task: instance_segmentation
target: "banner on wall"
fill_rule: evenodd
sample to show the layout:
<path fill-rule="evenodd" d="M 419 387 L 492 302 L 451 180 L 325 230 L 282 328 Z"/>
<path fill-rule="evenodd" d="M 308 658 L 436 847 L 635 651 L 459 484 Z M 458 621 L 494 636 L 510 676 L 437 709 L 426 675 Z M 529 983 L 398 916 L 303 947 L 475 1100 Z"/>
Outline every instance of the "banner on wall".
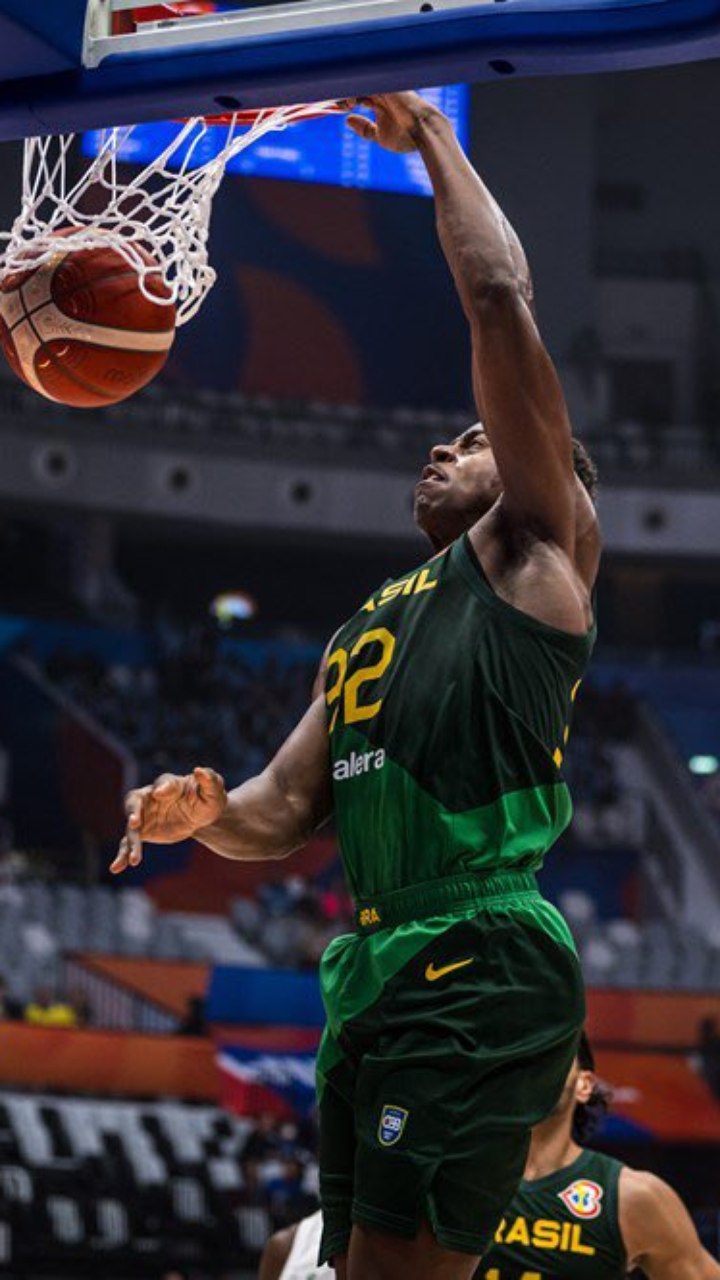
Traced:
<path fill-rule="evenodd" d="M 267 1111 L 281 1119 L 308 1116 L 315 1106 L 315 1054 L 310 1052 L 281 1053 L 247 1049 L 243 1047 L 225 1045 L 218 1050 L 217 1060 L 220 1076 L 220 1103 L 228 1110 L 241 1115 L 256 1115 Z"/>
<path fill-rule="evenodd" d="M 207 996 L 207 1019 L 211 1023 L 264 1026 L 290 1026 L 298 1028 L 322 1028 L 325 1018 L 317 972 L 304 972 L 219 965 L 212 970 Z"/>

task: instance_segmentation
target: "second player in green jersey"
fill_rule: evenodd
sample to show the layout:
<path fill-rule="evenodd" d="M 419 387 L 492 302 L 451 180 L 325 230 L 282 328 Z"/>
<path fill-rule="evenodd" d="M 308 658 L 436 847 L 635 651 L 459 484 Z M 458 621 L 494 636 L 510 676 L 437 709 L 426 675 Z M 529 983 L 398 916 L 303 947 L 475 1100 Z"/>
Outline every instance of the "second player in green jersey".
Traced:
<path fill-rule="evenodd" d="M 687 1210 L 668 1184 L 651 1174 L 625 1166 L 610 1155 L 581 1146 L 594 1132 L 607 1104 L 608 1092 L 597 1083 L 593 1052 L 584 1034 L 562 1094 L 551 1116 L 534 1130 L 525 1174 L 496 1231 L 495 1244 L 482 1263 L 474 1280 L 622 1280 L 638 1266 L 649 1280 L 720 1280 L 720 1264 L 703 1248 Z"/>

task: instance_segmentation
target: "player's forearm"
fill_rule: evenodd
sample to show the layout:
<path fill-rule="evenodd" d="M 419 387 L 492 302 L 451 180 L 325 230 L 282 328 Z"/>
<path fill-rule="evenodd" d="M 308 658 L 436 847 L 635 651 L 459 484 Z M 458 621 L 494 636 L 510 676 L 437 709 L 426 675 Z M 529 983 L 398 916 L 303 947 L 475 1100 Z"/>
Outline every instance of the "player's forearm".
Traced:
<path fill-rule="evenodd" d="M 439 113 L 431 113 L 418 122 L 416 137 L 419 151 L 425 163 L 434 190 L 438 234 L 467 317 L 471 323 L 476 319 L 478 304 L 500 286 L 517 289 L 525 302 L 532 304 L 532 284 L 528 263 L 518 237 L 491 194 L 464 154 L 448 120 Z"/>
<path fill-rule="evenodd" d="M 284 792 L 271 770 L 267 770 L 262 774 L 249 780 L 229 793 L 225 809 L 221 817 L 214 823 L 197 831 L 194 838 L 214 852 L 226 858 L 245 861 L 284 858 L 306 843 L 318 823 L 309 808 Z"/>

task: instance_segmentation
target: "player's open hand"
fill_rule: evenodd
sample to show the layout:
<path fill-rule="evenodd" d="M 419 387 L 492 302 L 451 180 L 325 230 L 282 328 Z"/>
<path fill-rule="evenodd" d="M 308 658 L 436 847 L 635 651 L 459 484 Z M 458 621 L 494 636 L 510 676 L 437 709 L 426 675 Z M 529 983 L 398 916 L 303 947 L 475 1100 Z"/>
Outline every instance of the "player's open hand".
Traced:
<path fill-rule="evenodd" d="M 210 768 L 198 767 L 189 775 L 182 776 L 163 774 L 151 785 L 130 791 L 125 799 L 126 828 L 110 871 L 116 874 L 141 863 L 143 841 L 170 844 L 189 838 L 201 829 L 217 821 L 225 809 L 227 798 L 223 777 Z"/>
<path fill-rule="evenodd" d="M 347 118 L 347 124 L 354 132 L 364 139 L 375 142 L 385 149 L 398 153 L 407 153 L 417 150 L 420 132 L 424 123 L 432 117 L 441 115 L 438 109 L 415 92 L 400 92 L 391 94 L 376 95 L 348 101 L 348 106 L 362 105 L 372 108 L 375 114 L 375 120 L 356 114 L 350 114 Z"/>

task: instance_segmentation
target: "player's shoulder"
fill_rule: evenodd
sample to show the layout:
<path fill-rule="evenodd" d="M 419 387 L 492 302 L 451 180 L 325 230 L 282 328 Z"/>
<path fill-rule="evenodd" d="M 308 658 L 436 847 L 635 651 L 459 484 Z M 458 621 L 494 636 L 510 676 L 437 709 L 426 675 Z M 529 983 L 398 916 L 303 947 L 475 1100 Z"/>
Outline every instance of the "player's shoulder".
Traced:
<path fill-rule="evenodd" d="M 676 1193 L 672 1189 L 663 1179 L 648 1171 L 638 1170 L 623 1164 L 621 1168 L 619 1185 L 622 1204 L 635 1206 L 640 1210 L 645 1209 L 658 1201 L 663 1202 L 670 1198 L 674 1198 Z"/>
<path fill-rule="evenodd" d="M 277 1280 L 289 1258 L 298 1228 L 298 1223 L 278 1231 L 271 1236 L 264 1249 L 261 1260 L 258 1280 Z"/>
<path fill-rule="evenodd" d="M 623 1166 L 619 1181 L 618 1201 L 621 1226 L 624 1238 L 632 1242 L 646 1239 L 660 1228 L 665 1229 L 679 1216 L 685 1216 L 682 1202 L 671 1186 L 661 1178 L 652 1173 Z"/>

